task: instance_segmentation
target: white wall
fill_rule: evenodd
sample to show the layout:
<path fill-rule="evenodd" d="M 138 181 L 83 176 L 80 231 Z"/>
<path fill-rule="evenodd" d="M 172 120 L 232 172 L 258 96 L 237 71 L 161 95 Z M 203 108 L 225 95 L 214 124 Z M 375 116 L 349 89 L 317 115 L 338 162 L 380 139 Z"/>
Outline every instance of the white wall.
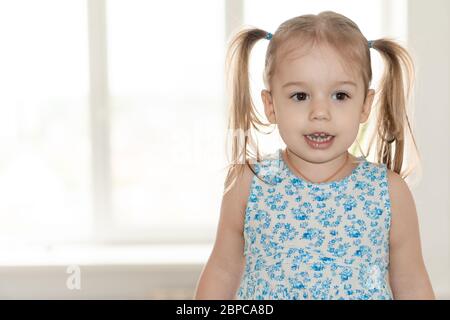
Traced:
<path fill-rule="evenodd" d="M 10 300 L 21 299 L 61 299 L 65 300 L 86 299 L 192 299 L 194 294 L 193 284 L 198 280 L 199 265 L 181 264 L 177 265 L 167 264 L 154 265 L 150 264 L 123 265 L 119 264 L 108 264 L 104 265 L 80 265 L 81 273 L 80 286 L 68 288 L 67 283 L 69 276 L 66 265 L 4 267 L 0 268 L 0 278 L 1 282 L 0 299 Z"/>
<path fill-rule="evenodd" d="M 415 60 L 417 70 L 416 74 L 415 107 L 415 129 L 416 139 L 422 159 L 422 179 L 410 189 L 415 197 L 421 235 L 423 255 L 437 298 L 450 299 L 450 243 L 449 239 L 450 227 L 450 208 L 449 201 L 450 191 L 449 187 L 450 177 L 449 167 L 450 161 L 449 153 L 450 121 L 450 30 L 449 22 L 450 16 L 450 2 L 446 0 L 409 0 L 408 5 L 408 44 Z"/>

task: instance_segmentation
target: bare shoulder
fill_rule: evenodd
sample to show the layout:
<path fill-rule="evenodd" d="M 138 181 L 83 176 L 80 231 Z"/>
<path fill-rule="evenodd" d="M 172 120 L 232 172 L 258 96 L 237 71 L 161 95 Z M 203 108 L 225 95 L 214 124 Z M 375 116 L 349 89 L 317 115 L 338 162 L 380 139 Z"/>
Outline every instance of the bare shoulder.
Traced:
<path fill-rule="evenodd" d="M 254 174 L 247 164 L 240 164 L 242 173 L 237 176 L 235 181 L 232 186 L 228 192 L 224 194 L 223 199 L 224 204 L 228 206 L 228 205 L 233 207 L 233 210 L 230 210 L 230 214 L 234 214 L 238 215 L 237 220 L 244 222 L 243 221 L 244 216 L 248 198 L 250 194 L 250 189 L 252 181 Z"/>
<path fill-rule="evenodd" d="M 400 192 L 405 191 L 405 187 L 409 189 L 406 183 L 402 177 L 397 173 L 389 169 L 387 169 L 386 168 L 390 194 L 391 193 L 396 193 Z"/>
<path fill-rule="evenodd" d="M 413 201 L 413 197 L 409 187 L 405 180 L 397 173 L 387 168 L 387 176 L 391 201 L 391 205 L 405 204 L 411 201 Z"/>
<path fill-rule="evenodd" d="M 427 272 L 422 254 L 420 234 L 417 212 L 413 196 L 407 184 L 400 175 L 390 170 L 389 169 L 387 174 L 391 201 L 391 222 L 389 246 L 389 271 L 390 285 L 395 299 L 414 299 L 434 299 L 434 294 L 429 277 Z"/>
<path fill-rule="evenodd" d="M 411 236 L 410 232 L 417 232 L 418 225 L 418 221 L 415 203 L 413 196 L 408 185 L 402 177 L 397 173 L 388 169 L 387 174 L 389 189 L 391 209 L 391 228 L 390 232 L 391 238 L 391 244 L 395 246 L 405 241 L 409 234 Z"/>
<path fill-rule="evenodd" d="M 238 279 L 243 269 L 244 259 L 243 253 L 244 249 L 244 228 L 245 210 L 253 176 L 253 173 L 247 165 L 241 165 L 244 166 L 242 174 L 238 175 L 231 187 L 223 196 L 220 210 L 220 214 L 216 238 L 209 263 L 218 267 L 223 272 L 229 275 L 234 279 Z"/>

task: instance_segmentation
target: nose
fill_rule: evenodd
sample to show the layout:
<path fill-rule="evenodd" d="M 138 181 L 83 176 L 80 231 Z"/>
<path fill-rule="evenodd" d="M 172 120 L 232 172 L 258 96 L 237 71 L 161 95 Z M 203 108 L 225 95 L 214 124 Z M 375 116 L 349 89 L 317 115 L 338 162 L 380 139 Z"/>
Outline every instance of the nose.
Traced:
<path fill-rule="evenodd" d="M 329 120 L 330 118 L 329 109 L 325 101 L 316 101 L 311 104 L 311 108 L 310 117 L 311 120 Z"/>

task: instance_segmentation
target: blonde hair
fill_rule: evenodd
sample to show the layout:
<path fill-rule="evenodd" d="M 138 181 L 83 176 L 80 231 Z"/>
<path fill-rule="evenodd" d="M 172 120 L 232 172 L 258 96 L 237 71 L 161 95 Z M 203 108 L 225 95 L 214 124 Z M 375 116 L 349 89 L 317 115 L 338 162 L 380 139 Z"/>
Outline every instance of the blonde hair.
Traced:
<path fill-rule="evenodd" d="M 378 98 L 374 104 L 378 109 L 376 129 L 373 133 L 367 151 L 367 155 L 375 138 L 377 142 L 377 151 L 376 162 L 386 164 L 387 168 L 406 178 L 402 166 L 404 161 L 405 133 L 407 126 L 413 140 L 416 152 L 418 152 L 407 114 L 407 105 L 414 79 L 414 64 L 408 51 L 391 38 L 374 39 L 371 46 L 381 55 L 385 67 L 380 83 Z M 301 45 L 320 43 L 326 43 L 338 51 L 347 69 L 362 74 L 366 98 L 372 77 L 371 59 L 367 40 L 353 21 L 343 15 L 330 11 L 325 11 L 315 15 L 311 14 L 295 17 L 282 23 L 272 36 L 266 52 L 263 78 L 265 86 L 269 89 L 280 56 Z M 269 32 L 253 27 L 241 29 L 232 36 L 229 42 L 225 61 L 226 79 L 229 99 L 229 109 L 228 128 L 233 134 L 231 153 L 231 162 L 228 166 L 228 172 L 224 187 L 224 194 L 230 189 L 239 175 L 243 173 L 246 164 L 257 177 L 249 159 L 262 160 L 259 151 L 252 136 L 253 128 L 262 133 L 260 127 L 270 127 L 271 123 L 264 123 L 259 119 L 250 94 L 249 71 L 249 58 L 251 50 L 257 41 L 266 38 Z"/>

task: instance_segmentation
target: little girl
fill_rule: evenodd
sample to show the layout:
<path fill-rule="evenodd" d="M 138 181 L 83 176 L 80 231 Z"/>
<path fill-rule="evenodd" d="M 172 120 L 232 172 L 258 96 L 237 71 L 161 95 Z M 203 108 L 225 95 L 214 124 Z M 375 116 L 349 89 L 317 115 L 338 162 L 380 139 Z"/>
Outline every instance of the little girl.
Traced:
<path fill-rule="evenodd" d="M 303 15 L 284 22 L 273 34 L 254 28 L 238 32 L 230 43 L 226 64 L 232 71 L 231 103 L 229 129 L 246 134 L 233 136 L 232 159 L 225 185 L 216 240 L 210 257 L 198 281 L 195 299 L 435 299 L 422 256 L 417 215 L 413 198 L 401 172 L 404 156 L 406 123 L 410 131 L 406 108 L 414 71 L 411 57 L 403 47 L 389 39 L 367 40 L 353 21 L 335 12 L 327 11 L 316 15 Z M 269 39 L 265 61 L 264 82 L 267 89 L 261 92 L 265 113 L 271 125 L 275 123 L 286 146 L 262 159 L 256 147 L 256 157 L 248 156 L 250 147 L 254 146 L 249 130 L 265 124 L 260 121 L 251 99 L 248 70 L 250 51 L 259 39 Z M 381 80 L 378 103 L 376 131 L 372 140 L 377 139 L 377 163 L 369 162 L 365 156 L 355 157 L 347 151 L 357 139 L 360 124 L 368 120 L 376 91 L 369 89 L 372 78 L 370 48 L 380 53 L 385 63 L 385 71 Z"/>

